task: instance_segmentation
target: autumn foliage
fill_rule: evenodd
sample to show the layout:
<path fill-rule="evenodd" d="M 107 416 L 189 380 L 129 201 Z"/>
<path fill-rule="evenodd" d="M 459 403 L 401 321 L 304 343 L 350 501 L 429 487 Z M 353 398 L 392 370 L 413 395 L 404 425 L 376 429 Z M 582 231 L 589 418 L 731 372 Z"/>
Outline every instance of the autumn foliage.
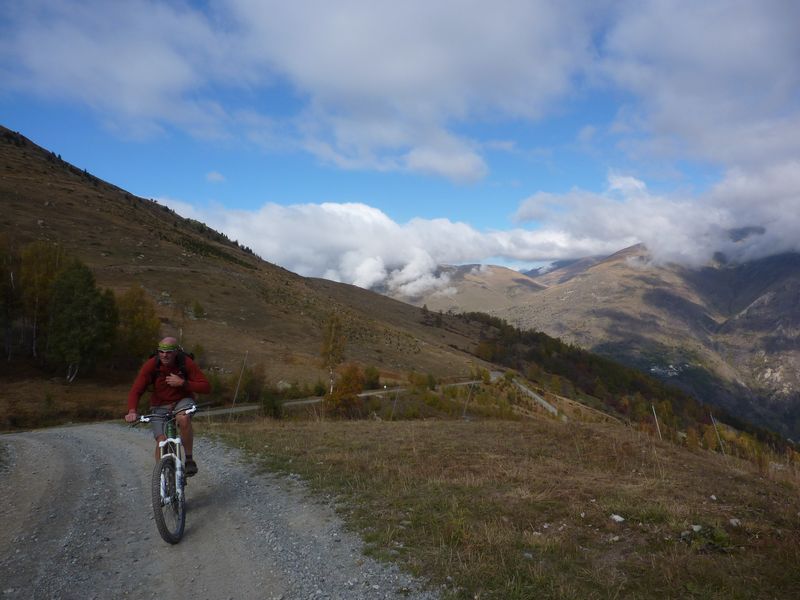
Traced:
<path fill-rule="evenodd" d="M 117 298 L 111 290 L 100 290 L 90 268 L 76 258 L 67 255 L 60 245 L 39 240 L 18 248 L 6 237 L 0 237 L 0 321 L 6 365 L 29 364 L 46 370 L 60 372 L 71 382 L 80 374 L 93 373 L 99 366 L 112 369 L 137 363 L 151 351 L 158 339 L 160 325 L 153 303 L 141 287 L 134 286 Z"/>

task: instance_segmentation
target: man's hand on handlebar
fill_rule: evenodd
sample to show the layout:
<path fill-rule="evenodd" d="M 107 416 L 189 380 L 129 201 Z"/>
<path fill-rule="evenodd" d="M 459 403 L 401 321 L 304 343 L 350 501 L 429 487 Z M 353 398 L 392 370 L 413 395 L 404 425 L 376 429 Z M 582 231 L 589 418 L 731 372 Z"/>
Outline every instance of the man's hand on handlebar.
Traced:
<path fill-rule="evenodd" d="M 125 421 L 131 424 L 142 423 L 147 423 L 151 422 L 151 419 L 170 420 L 181 414 L 190 415 L 198 411 L 197 405 L 193 405 L 181 409 L 175 412 L 171 412 L 167 414 L 146 414 L 142 415 L 138 414 L 136 410 L 131 409 L 124 417 Z"/>

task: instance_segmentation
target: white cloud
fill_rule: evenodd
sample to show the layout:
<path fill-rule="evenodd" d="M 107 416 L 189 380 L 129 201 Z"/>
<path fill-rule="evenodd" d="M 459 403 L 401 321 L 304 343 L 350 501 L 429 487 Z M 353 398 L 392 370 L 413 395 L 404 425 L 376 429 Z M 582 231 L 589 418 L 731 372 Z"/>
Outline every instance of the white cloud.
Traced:
<path fill-rule="evenodd" d="M 523 155 L 532 151 L 504 131 L 500 143 L 494 128 L 481 140 L 481 123 L 526 124 L 569 110 L 570 99 L 608 92 L 624 100 L 612 124 L 582 121 L 570 138 L 585 148 L 611 139 L 633 159 L 697 160 L 724 173 L 708 194 L 653 194 L 635 170 L 611 167 L 607 189 L 599 193 L 576 189 L 564 194 L 537 192 L 520 204 L 518 223 L 536 222 L 536 228 L 485 233 L 449 220 L 394 222 L 382 212 L 362 204 L 267 205 L 257 212 L 202 211 L 174 200 L 164 201 L 183 214 L 214 224 L 274 262 L 303 274 L 325 276 L 366 286 L 381 283 L 413 291 L 418 283 L 444 285 L 432 275 L 437 263 L 477 262 L 487 257 L 536 261 L 609 253 L 641 240 L 661 259 L 701 264 L 719 249 L 742 259 L 798 248 L 800 204 L 800 35 L 800 3 L 776 0 L 624 0 L 620 2 L 513 0 L 503 3 L 475 0 L 345 2 L 224 0 L 207 3 L 176 1 L 33 0 L 4 3 L 0 32 L 0 77 L 6 94 L 19 93 L 69 101 L 90 109 L 119 134 L 144 138 L 177 129 L 204 138 L 240 137 L 267 149 L 302 150 L 338 168 L 419 172 L 467 183 L 487 176 L 493 149 Z M 291 107 L 278 114 L 261 94 L 265 91 Z M 764 231 L 733 241 L 731 230 Z"/>
<path fill-rule="evenodd" d="M 727 214 L 726 226 L 733 230 L 756 230 L 764 233 L 755 233 L 741 240 L 731 240 L 728 236 L 719 249 L 735 260 L 745 261 L 784 252 L 800 250 L 800 160 L 794 159 L 754 169 L 737 168 L 727 173 L 726 177 L 713 188 L 708 197 L 711 206 Z"/>
<path fill-rule="evenodd" d="M 211 171 L 206 174 L 206 181 L 213 183 L 222 183 L 226 181 L 226 179 L 224 175 L 216 171 Z"/>
<path fill-rule="evenodd" d="M 213 50 L 220 40 L 202 15 L 179 5 L 136 0 L 120 3 L 67 1 L 49 2 L 33 0 L 25 3 L 5 4 L 7 23 L 13 23 L 3 46 L 3 74 L 9 88 L 35 93 L 49 99 L 59 98 L 85 105 L 94 110 L 112 127 L 127 135 L 138 137 L 155 134 L 168 126 L 179 126 L 198 136 L 221 135 L 225 112 L 213 98 L 187 94 L 207 84 L 207 73 L 221 66 Z"/>
<path fill-rule="evenodd" d="M 284 116 L 279 136 L 293 138 L 278 145 L 303 149 L 342 168 L 416 171 L 468 182 L 482 178 L 489 171 L 477 141 L 456 134 L 455 125 L 474 119 L 506 117 L 536 120 L 551 111 L 558 99 L 570 92 L 573 78 L 591 57 L 588 11 L 577 2 L 508 2 L 502 10 L 485 1 L 339 3 L 226 0 L 211 3 L 205 12 L 197 5 L 151 0 L 111 3 L 95 0 L 35 0 L 8 7 L 8 28 L 0 70 L 9 89 L 66 99 L 90 107 L 110 126 L 131 136 L 153 136 L 174 126 L 201 137 L 235 135 L 263 138 L 264 128 L 251 129 L 254 118 L 270 122 L 270 104 L 260 102 L 260 92 L 281 87 L 300 102 L 293 115 Z M 249 107 L 228 103 L 230 89 L 247 91 Z M 276 132 L 272 127 L 265 133 L 273 146 Z"/>
<path fill-rule="evenodd" d="M 353 262 L 347 266 L 347 270 L 353 273 L 352 283 L 357 286 L 368 288 L 381 284 L 386 279 L 387 273 L 382 257 L 378 256 L 370 257 L 361 256 L 357 253 L 351 253 L 342 258 L 344 263 Z"/>
<path fill-rule="evenodd" d="M 631 178 L 609 177 L 608 193 L 597 194 L 576 190 L 569 194 L 560 196 L 537 194 L 522 203 L 516 217 L 523 222 L 533 215 L 541 225 L 540 233 L 548 232 L 554 245 L 572 256 L 609 254 L 627 246 L 642 242 L 646 244 L 657 260 L 700 264 L 710 257 L 707 222 L 715 220 L 715 216 L 708 214 L 707 210 L 688 200 L 658 197 L 647 193 L 644 183 Z"/>
<path fill-rule="evenodd" d="M 455 181 L 467 182 L 482 179 L 489 171 L 483 159 L 475 153 L 465 148 L 457 148 L 458 144 L 448 144 L 447 148 L 421 147 L 415 148 L 408 153 L 404 159 L 408 170 L 426 173 L 443 175 Z"/>
<path fill-rule="evenodd" d="M 608 176 L 608 184 L 609 191 L 618 192 L 628 197 L 635 196 L 642 196 L 646 194 L 646 184 L 634 177 L 614 174 Z"/>
<path fill-rule="evenodd" d="M 666 156 L 709 160 L 726 165 L 756 165 L 798 154 L 800 150 L 800 112 L 798 105 L 800 39 L 796 34 L 796 25 L 800 20 L 800 3 L 783 1 L 717 0 L 695 2 L 680 0 L 625 1 L 618 9 L 602 45 L 600 65 L 605 76 L 615 85 L 631 94 L 631 100 L 620 113 L 619 132 L 636 132 L 638 136 L 626 140 L 627 147 L 638 152 L 655 152 Z"/>
<path fill-rule="evenodd" d="M 306 276 L 322 277 L 366 287 L 384 286 L 395 292 L 413 295 L 425 289 L 446 287 L 449 277 L 435 275 L 439 264 L 476 260 L 499 247 L 493 239 L 462 223 L 454 223 L 444 219 L 430 221 L 417 219 L 405 224 L 395 223 L 381 211 L 363 204 L 339 204 L 331 203 L 285 206 L 267 204 L 257 211 L 229 211 L 219 206 L 197 209 L 188 203 L 168 198 L 158 200 L 183 216 L 210 223 L 230 237 L 248 246 L 265 259 Z"/>
<path fill-rule="evenodd" d="M 643 182 L 629 176 L 609 175 L 607 193 L 599 194 L 578 190 L 562 195 L 538 193 L 522 202 L 516 216 L 518 222 L 537 220 L 539 230 L 521 235 L 530 239 L 540 237 L 574 257 L 593 254 L 605 254 L 640 242 L 646 245 L 657 262 L 674 262 L 690 266 L 705 265 L 716 252 L 723 252 L 731 259 L 743 262 L 783 252 L 800 250 L 800 161 L 789 161 L 781 164 L 753 170 L 734 169 L 709 192 L 698 196 L 662 196 L 651 193 Z M 531 251 L 538 246 L 534 244 L 516 244 Z"/>
<path fill-rule="evenodd" d="M 511 230 L 482 232 L 467 224 L 443 219 L 413 219 L 401 225 L 379 210 L 362 203 L 331 203 L 284 206 L 269 203 L 256 211 L 230 211 L 216 205 L 202 210 L 173 199 L 160 200 L 181 214 L 213 224 L 231 238 L 240 241 L 267 260 L 305 276 L 323 277 L 364 287 L 381 287 L 410 296 L 435 289 L 448 294 L 449 277 L 437 273 L 439 265 L 491 261 L 518 265 L 595 255 L 607 255 L 637 243 L 645 243 L 657 263 L 675 262 L 691 266 L 702 266 L 719 250 L 735 260 L 753 259 L 784 251 L 800 251 L 800 163 L 794 161 L 762 171 L 734 171 L 708 193 L 694 197 L 654 195 L 642 181 L 627 175 L 609 173 L 607 191 L 597 194 L 577 189 L 562 195 L 538 193 L 522 202 L 516 216 L 520 226 Z M 537 220 L 536 230 L 521 227 L 529 219 Z"/>
<path fill-rule="evenodd" d="M 320 2 L 270 3 L 239 0 L 230 3 L 234 17 L 242 25 L 243 43 L 251 57 L 284 76 L 299 91 L 310 96 L 309 108 L 302 116 L 303 131 L 310 137 L 305 147 L 324 159 L 348 168 L 404 169 L 439 174 L 462 182 L 480 178 L 488 171 L 483 159 L 473 149 L 474 143 L 454 135 L 450 125 L 469 118 L 508 116 L 534 120 L 551 111 L 555 101 L 570 90 L 571 79 L 589 58 L 589 29 L 586 24 L 586 9 L 576 10 L 570 3 L 530 2 L 506 2 L 502 11 L 490 2 L 386 2 L 335 4 Z"/>
<path fill-rule="evenodd" d="M 111 127 L 128 136 L 151 136 L 176 127 L 199 137 L 241 136 L 273 148 L 300 148 L 344 169 L 411 170 L 469 182 L 486 176 L 490 167 L 481 152 L 492 142 L 459 134 L 459 125 L 483 121 L 535 121 L 561 111 L 573 96 L 608 91 L 627 99 L 615 124 L 587 123 L 577 136 L 584 144 L 596 139 L 599 125 L 618 136 L 620 146 L 639 157 L 651 155 L 708 160 L 733 168 L 760 166 L 774 159 L 780 162 L 800 154 L 800 110 L 798 106 L 800 36 L 796 35 L 800 3 L 774 0 L 629 0 L 613 3 L 534 0 L 504 1 L 502 9 L 488 0 L 339 2 L 260 0 L 220 0 L 207 4 L 146 0 L 111 3 L 99 0 L 30 0 L 24 3 L 5 3 L 0 46 L 0 73 L 6 89 L 65 99 L 90 107 Z M 263 91 L 291 96 L 297 109 L 276 119 L 271 103 L 260 98 Z"/>

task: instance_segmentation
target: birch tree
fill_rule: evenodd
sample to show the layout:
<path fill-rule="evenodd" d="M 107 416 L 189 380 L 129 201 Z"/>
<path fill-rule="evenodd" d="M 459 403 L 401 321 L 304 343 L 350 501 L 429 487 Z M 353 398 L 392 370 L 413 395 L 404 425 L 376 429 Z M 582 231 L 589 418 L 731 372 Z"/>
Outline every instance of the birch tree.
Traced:
<path fill-rule="evenodd" d="M 341 321 L 337 314 L 332 314 L 328 321 L 326 322 L 323 333 L 323 340 L 321 352 L 322 362 L 323 367 L 328 369 L 330 381 L 329 390 L 329 394 L 333 394 L 336 367 L 344 361 L 345 339 L 343 333 Z"/>
<path fill-rule="evenodd" d="M 3 332 L 4 348 L 7 360 L 11 361 L 12 347 L 12 331 L 14 322 L 18 317 L 20 307 L 20 286 L 19 281 L 20 257 L 6 235 L 1 235 L 0 240 L 0 328 Z"/>
<path fill-rule="evenodd" d="M 49 309 L 51 289 L 58 273 L 63 259 L 63 252 L 57 245 L 42 241 L 38 241 L 27 245 L 22 249 L 20 275 L 24 316 L 29 320 L 32 328 L 31 353 L 33 357 L 39 357 L 39 342 L 43 335 L 43 323 L 47 322 L 47 313 Z"/>

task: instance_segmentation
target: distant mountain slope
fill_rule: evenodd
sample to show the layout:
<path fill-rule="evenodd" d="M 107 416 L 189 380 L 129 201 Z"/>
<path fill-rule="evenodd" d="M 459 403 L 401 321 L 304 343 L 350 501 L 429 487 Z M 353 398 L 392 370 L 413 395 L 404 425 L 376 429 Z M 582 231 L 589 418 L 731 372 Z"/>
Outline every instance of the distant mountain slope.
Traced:
<path fill-rule="evenodd" d="M 563 283 L 575 276 L 583 272 L 604 258 L 605 257 L 589 257 L 580 259 L 557 261 L 547 270 L 540 269 L 524 272 L 528 276 L 535 278 L 538 283 L 547 286 Z"/>
<path fill-rule="evenodd" d="M 616 359 L 676 383 L 699 397 L 794 437 L 800 437 L 800 254 L 775 256 L 739 266 L 720 262 L 695 271 L 674 265 L 657 266 L 651 263 L 646 248 L 637 245 L 603 259 L 594 258 L 574 262 L 531 279 L 535 283 L 547 283 L 544 289 L 514 287 L 514 294 L 509 294 L 512 275 L 503 280 L 487 276 L 495 272 L 495 267 L 470 268 L 473 280 L 468 286 L 454 278 L 445 304 L 434 294 L 413 300 L 432 309 L 481 310 L 503 318 L 516 326 L 535 329 Z M 478 297 L 472 290 L 477 287 L 483 291 Z"/>
<path fill-rule="evenodd" d="M 460 266 L 440 266 L 436 274 L 438 278 L 449 282 L 437 290 L 422 296 L 409 298 L 404 296 L 397 296 L 398 299 L 420 306 L 426 305 L 429 310 L 447 312 L 483 311 L 488 306 L 497 309 L 515 306 L 530 293 L 544 290 L 545 286 L 537 282 L 533 278 L 514 270 L 499 266 L 462 265 Z"/>
<path fill-rule="evenodd" d="M 92 268 L 100 285 L 119 292 L 140 283 L 157 303 L 164 330 L 182 334 L 187 347 L 204 347 L 210 365 L 232 373 L 239 369 L 247 351 L 249 365 L 261 364 L 269 378 L 312 382 L 326 376 L 318 366 L 323 324 L 334 311 L 341 316 L 348 339 L 346 358 L 374 365 L 387 372 L 404 373 L 415 368 L 441 376 L 467 375 L 480 361 L 465 351 L 474 348 L 476 336 L 468 324 L 449 318 L 442 328 L 425 325 L 423 312 L 417 308 L 353 286 L 306 279 L 262 260 L 204 224 L 184 218 L 150 200 L 139 198 L 61 160 L 56 154 L 44 150 L 20 134 L 0 127 L 0 229 L 17 247 L 36 239 L 57 242 Z M 194 318 L 189 309 L 195 300 L 203 306 L 204 318 Z"/>

